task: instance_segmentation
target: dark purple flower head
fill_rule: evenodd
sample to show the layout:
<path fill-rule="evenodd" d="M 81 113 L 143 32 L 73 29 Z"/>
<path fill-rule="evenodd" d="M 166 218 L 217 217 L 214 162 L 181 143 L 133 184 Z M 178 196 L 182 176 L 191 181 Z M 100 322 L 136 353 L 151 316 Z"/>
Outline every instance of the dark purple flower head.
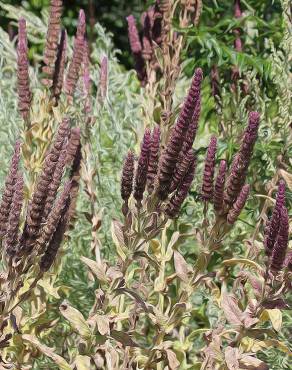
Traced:
<path fill-rule="evenodd" d="M 235 0 L 234 9 L 234 14 L 235 18 L 240 18 L 242 16 L 241 5 L 240 0 Z"/>
<path fill-rule="evenodd" d="M 134 167 L 134 162 L 135 160 L 133 151 L 129 151 L 125 159 L 122 172 L 121 187 L 121 196 L 124 201 L 127 202 L 132 192 L 133 188 Z"/>
<path fill-rule="evenodd" d="M 192 118 L 187 130 L 185 137 L 185 140 L 183 144 L 183 148 L 182 149 L 183 153 L 187 153 L 192 147 L 195 140 L 200 116 L 201 108 L 201 102 L 200 95 L 197 100 Z"/>
<path fill-rule="evenodd" d="M 280 271 L 283 266 L 285 260 L 286 252 L 288 246 L 289 228 L 289 220 L 287 208 L 284 206 L 282 206 L 280 217 L 280 224 L 276 242 L 272 253 L 271 262 L 271 269 L 275 271 Z"/>
<path fill-rule="evenodd" d="M 31 93 L 29 83 L 29 68 L 28 51 L 27 40 L 26 27 L 26 23 L 25 19 L 21 18 L 19 20 L 18 38 L 17 53 L 17 67 L 18 89 L 18 107 L 20 112 L 24 120 L 28 118 L 31 101 Z"/>
<path fill-rule="evenodd" d="M 58 0 L 50 0 L 50 6 L 49 21 L 46 39 L 44 54 L 44 62 L 45 66 L 41 69 L 45 75 L 45 78 L 41 81 L 47 86 L 51 86 L 53 82 L 53 76 L 55 72 L 55 65 L 57 57 L 58 49 L 58 45 L 61 28 L 62 5 L 62 1 Z"/>
<path fill-rule="evenodd" d="M 23 203 L 24 191 L 24 183 L 22 174 L 18 173 L 14 188 L 14 192 L 13 197 L 11 204 L 11 210 L 9 216 L 6 235 L 5 234 L 5 239 L 4 243 L 7 254 L 11 256 L 15 254 L 19 241 L 19 229 L 20 219 Z"/>
<path fill-rule="evenodd" d="M 85 14 L 82 8 L 79 12 L 79 16 L 78 21 L 76 35 L 74 40 L 73 53 L 72 60 L 69 66 L 66 81 L 65 87 L 65 91 L 71 101 L 77 84 L 82 63 L 84 58 L 85 46 L 85 35 L 86 29 Z"/>
<path fill-rule="evenodd" d="M 231 168 L 226 184 L 226 191 L 224 195 L 224 201 L 228 206 L 232 206 L 238 195 L 246 179 L 249 164 L 252 154 L 254 145 L 256 141 L 258 132 L 260 114 L 256 112 L 251 112 L 249 115 L 249 119 L 248 126 L 244 133 L 240 148 L 238 152 L 235 156 L 232 163 Z"/>
<path fill-rule="evenodd" d="M 203 200 L 208 201 L 210 201 L 213 197 L 213 182 L 215 167 L 215 160 L 217 145 L 217 138 L 214 136 L 212 136 L 210 142 L 207 152 L 203 177 L 202 192 L 202 196 Z"/>
<path fill-rule="evenodd" d="M 283 206 L 285 206 L 285 194 L 286 188 L 284 180 L 280 180 L 278 188 L 278 192 L 277 194 L 275 207 L 274 207 L 272 215 L 265 230 L 265 240 L 264 242 L 266 254 L 269 256 L 271 255 L 274 247 L 279 230 L 281 214 L 281 209 L 282 211 Z"/>
<path fill-rule="evenodd" d="M 191 149 L 185 154 L 183 156 L 181 160 L 177 162 L 176 169 L 175 169 L 173 177 L 170 188 L 170 193 L 171 193 L 177 189 L 184 180 L 186 175 L 193 164 L 195 160 L 195 154 L 193 150 Z"/>
<path fill-rule="evenodd" d="M 219 169 L 216 180 L 214 188 L 214 193 L 213 198 L 214 208 L 217 212 L 221 211 L 223 206 L 225 180 L 227 168 L 227 163 L 224 159 L 220 161 Z"/>
<path fill-rule="evenodd" d="M 129 15 L 127 18 L 128 26 L 128 35 L 131 49 L 133 54 L 138 54 L 142 52 L 142 48 L 138 32 L 135 19 L 133 15 Z"/>
<path fill-rule="evenodd" d="M 243 186 L 237 199 L 232 208 L 229 212 L 227 216 L 227 222 L 232 225 L 233 224 L 234 224 L 241 212 L 244 207 L 249 194 L 250 188 L 251 187 L 247 184 Z"/>
<path fill-rule="evenodd" d="M 177 189 L 171 197 L 167 206 L 165 210 L 165 214 L 170 218 L 174 218 L 178 216 L 181 207 L 185 199 L 186 198 L 191 187 L 192 182 L 194 177 L 196 165 L 195 156 L 190 164 L 188 171 L 185 175 L 185 176 L 180 183 Z"/>
<path fill-rule="evenodd" d="M 100 66 L 100 91 L 102 99 L 104 99 L 105 98 L 107 94 L 108 84 L 108 60 L 107 56 L 103 56 Z"/>
<path fill-rule="evenodd" d="M 147 182 L 148 192 L 151 194 L 154 188 L 154 181 L 157 174 L 159 157 L 160 141 L 160 136 L 161 134 L 159 126 L 156 126 L 153 131 L 151 138 L 151 146 L 150 153 L 148 170 L 147 177 Z"/>
<path fill-rule="evenodd" d="M 66 30 L 63 30 L 61 34 L 61 38 L 58 47 L 57 57 L 55 65 L 53 78 L 52 93 L 53 97 L 57 100 L 58 100 L 62 91 L 64 79 L 65 66 L 66 62 L 67 44 L 67 35 Z"/>
<path fill-rule="evenodd" d="M 5 235 L 7 227 L 8 219 L 10 215 L 12 204 L 15 189 L 15 185 L 18 179 L 18 172 L 19 164 L 21 153 L 21 144 L 18 140 L 15 145 L 14 152 L 11 162 L 10 166 L 9 171 L 5 180 L 5 184 L 0 205 L 0 239 Z"/>
<path fill-rule="evenodd" d="M 158 195 L 161 200 L 166 199 L 168 195 L 172 177 L 178 159 L 185 140 L 186 134 L 194 114 L 194 112 L 200 98 L 200 93 L 202 78 L 202 71 L 199 67 L 195 72 L 192 82 L 191 87 L 185 100 L 177 121 L 173 128 L 168 142 L 162 156 L 159 171 L 159 182 Z"/>
<path fill-rule="evenodd" d="M 143 194 L 145 190 L 147 179 L 148 168 L 150 152 L 151 144 L 151 131 L 148 129 L 146 129 L 144 135 L 143 140 L 141 146 L 141 152 L 138 161 L 138 163 L 135 177 L 134 196 L 137 202 L 137 206 L 140 207 L 142 199 L 143 199 Z"/>

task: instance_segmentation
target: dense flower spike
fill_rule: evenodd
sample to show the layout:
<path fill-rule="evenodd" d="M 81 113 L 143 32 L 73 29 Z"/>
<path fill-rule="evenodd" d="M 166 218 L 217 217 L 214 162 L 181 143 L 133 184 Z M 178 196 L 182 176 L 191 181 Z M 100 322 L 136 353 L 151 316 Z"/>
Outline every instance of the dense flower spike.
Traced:
<path fill-rule="evenodd" d="M 65 231 L 68 223 L 67 214 L 70 202 L 71 181 L 70 181 L 65 184 L 64 189 L 62 193 L 56 202 L 56 204 L 52 210 L 50 214 L 46 225 L 41 236 L 38 240 L 39 247 L 42 249 L 47 245 L 45 252 L 42 257 L 40 263 L 40 268 L 43 272 L 48 270 L 52 264 L 56 255 L 62 240 Z"/>
<path fill-rule="evenodd" d="M 29 252 L 32 248 L 34 243 L 38 236 L 40 231 L 40 226 L 42 222 L 42 217 L 48 194 L 48 190 L 53 178 L 54 172 L 58 162 L 59 157 L 62 151 L 64 143 L 68 136 L 69 128 L 69 119 L 64 119 L 60 125 L 54 142 L 47 155 L 46 156 L 42 171 L 37 181 L 31 202 L 30 202 L 23 234 L 20 253 L 23 251 Z"/>
<path fill-rule="evenodd" d="M 14 152 L 11 162 L 10 166 L 9 171 L 6 178 L 5 183 L 4 189 L 0 206 L 0 238 L 2 238 L 5 234 L 12 203 L 15 185 L 17 180 L 17 176 L 20 158 L 20 153 L 21 145 L 18 140 L 15 145 Z"/>
<path fill-rule="evenodd" d="M 158 45 L 160 45 L 162 41 L 162 20 L 163 16 L 157 0 L 154 6 L 153 23 L 153 24 L 151 32 L 151 36 L 153 41 Z"/>
<path fill-rule="evenodd" d="M 54 201 L 56 197 L 58 190 L 60 186 L 63 175 L 65 169 L 67 152 L 67 142 L 65 142 L 57 163 L 53 174 L 52 181 L 49 186 L 45 205 L 43 213 L 43 223 L 46 220 L 53 206 Z"/>
<path fill-rule="evenodd" d="M 239 29 L 235 29 L 234 32 L 235 36 L 234 47 L 236 51 L 241 52 L 242 50 L 242 43 L 240 37 L 240 31 Z M 234 14 L 235 18 L 239 18 L 242 16 L 240 0 L 235 0 L 234 9 Z"/>
<path fill-rule="evenodd" d="M 177 161 L 177 159 L 184 143 L 186 132 L 193 117 L 196 105 L 200 96 L 200 88 L 203 75 L 202 76 L 202 71 L 199 67 L 195 72 L 191 87 L 184 103 L 177 121 L 173 129 L 165 150 L 162 156 L 159 171 L 159 182 L 158 195 L 161 200 L 166 199 L 169 193 L 169 189 L 172 177 Z"/>
<path fill-rule="evenodd" d="M 84 42 L 84 46 L 83 65 L 83 80 L 84 94 L 85 96 L 89 96 L 91 88 L 90 69 L 90 52 L 88 42 L 85 38 Z"/>
<path fill-rule="evenodd" d="M 148 129 L 146 129 L 144 134 L 143 141 L 141 145 L 141 152 L 138 161 L 137 169 L 136 171 L 135 178 L 134 193 L 134 197 L 137 201 L 137 205 L 140 206 L 143 198 L 143 194 L 145 190 L 147 178 L 148 167 L 150 151 L 151 143 L 151 131 Z"/>
<path fill-rule="evenodd" d="M 271 269 L 275 271 L 277 271 L 281 270 L 285 260 L 286 251 L 288 246 L 289 226 L 289 221 L 288 212 L 285 206 L 282 206 L 280 217 L 280 223 L 279 230 L 275 246 L 274 247 L 272 254 L 271 263 Z"/>
<path fill-rule="evenodd" d="M 68 216 L 70 220 L 74 217 L 76 206 L 78 193 L 79 189 L 80 175 L 81 163 L 82 159 L 81 132 L 80 128 L 73 128 L 71 131 L 67 152 L 67 157 L 66 162 L 71 165 L 71 169 L 69 177 L 71 180 L 71 196 L 70 203 L 68 211 Z"/>
<path fill-rule="evenodd" d="M 180 185 L 180 184 L 184 179 L 190 168 L 194 164 L 195 160 L 195 155 L 193 150 L 189 150 L 183 157 L 182 160 L 178 161 L 173 177 L 170 188 L 170 193 L 171 193 L 177 189 Z"/>
<path fill-rule="evenodd" d="M 66 153 L 67 157 L 66 158 L 66 163 L 71 165 L 73 162 L 79 147 L 80 143 L 81 136 L 81 132 L 80 128 L 76 127 L 71 130 L 67 148 Z"/>
<path fill-rule="evenodd" d="M 232 163 L 231 168 L 226 184 L 226 190 L 224 196 L 224 201 L 230 206 L 233 204 L 239 193 L 245 181 L 249 164 L 252 154 L 254 145 L 256 141 L 258 133 L 259 121 L 259 113 L 255 112 L 251 112 L 249 115 L 249 121 L 248 126 L 244 133 L 243 140 L 242 138 L 241 146 Z"/>
<path fill-rule="evenodd" d="M 79 76 L 80 71 L 83 60 L 85 40 L 86 25 L 85 18 L 85 12 L 81 9 L 79 13 L 79 17 L 78 22 L 76 35 L 74 40 L 73 55 L 72 60 L 69 66 L 68 72 L 65 85 L 65 91 L 69 98 L 72 98 L 76 87 Z"/>
<path fill-rule="evenodd" d="M 133 151 L 129 151 L 125 159 L 122 172 L 121 187 L 121 196 L 125 203 L 127 203 L 130 196 L 131 196 L 133 188 L 134 168 L 134 162 L 135 160 Z"/>
<path fill-rule="evenodd" d="M 188 171 L 184 178 L 175 192 L 170 199 L 168 204 L 165 210 L 165 214 L 170 218 L 176 218 L 184 201 L 187 196 L 190 189 L 194 177 L 195 169 L 195 158 L 194 158 L 192 163 L 191 163 Z"/>
<path fill-rule="evenodd" d="M 45 65 L 42 70 L 45 73 L 46 77 L 43 81 L 44 85 L 51 86 L 53 82 L 53 78 L 55 69 L 55 65 L 58 51 L 58 45 L 61 28 L 61 21 L 63 1 L 61 0 L 50 0 L 50 9 L 48 29 L 47 33 L 46 42 L 44 53 L 44 63 Z"/>
<path fill-rule="evenodd" d="M 133 15 L 129 15 L 127 18 L 128 26 L 128 35 L 131 49 L 133 54 L 138 54 L 142 52 L 142 47 L 139 36 L 137 28 L 135 19 Z"/>
<path fill-rule="evenodd" d="M 227 163 L 225 160 L 221 160 L 220 163 L 218 172 L 215 183 L 214 189 L 214 193 L 213 198 L 214 208 L 217 212 L 221 211 L 223 206 L 225 180 L 227 168 Z"/>
<path fill-rule="evenodd" d="M 6 253 L 11 256 L 15 253 L 19 242 L 19 229 L 20 219 L 22 208 L 24 193 L 24 183 L 22 174 L 18 174 L 16 182 L 14 187 L 14 191 L 8 223 L 7 228 L 7 232 L 5 236 L 4 245 L 5 245 Z"/>
<path fill-rule="evenodd" d="M 108 83 L 108 60 L 107 56 L 103 56 L 100 66 L 100 85 L 99 83 L 100 90 L 100 94 L 103 101 L 105 99 L 107 95 Z"/>
<path fill-rule="evenodd" d="M 158 168 L 159 155 L 160 143 L 160 138 L 161 132 L 159 126 L 156 126 L 153 131 L 151 138 L 151 146 L 150 153 L 148 170 L 147 177 L 147 187 L 149 194 L 151 194 L 154 188 L 154 181 L 157 174 Z"/>
<path fill-rule="evenodd" d="M 151 21 L 150 17 L 149 12 L 145 12 L 143 15 L 143 35 L 142 42 L 143 46 L 142 55 L 145 61 L 146 60 L 151 60 L 152 52 L 151 32 Z"/>
<path fill-rule="evenodd" d="M 280 223 L 281 211 L 283 207 L 284 205 L 285 207 L 285 196 L 286 186 L 284 181 L 280 180 L 278 188 L 278 191 L 276 199 L 276 203 L 270 220 L 269 221 L 265 231 L 265 240 L 264 242 L 266 253 L 269 257 L 271 255 L 276 241 L 279 229 Z"/>
<path fill-rule="evenodd" d="M 232 225 L 233 224 L 234 224 L 241 212 L 244 207 L 249 194 L 250 188 L 251 187 L 247 184 L 243 186 L 237 199 L 232 208 L 227 215 L 227 222 Z"/>
<path fill-rule="evenodd" d="M 201 108 L 201 101 L 200 96 L 198 96 L 198 100 L 196 102 L 194 111 L 193 116 L 189 125 L 188 129 L 186 133 L 185 140 L 183 146 L 183 150 L 182 148 L 183 153 L 187 153 L 192 147 L 196 136 L 200 116 Z"/>
<path fill-rule="evenodd" d="M 67 41 L 67 35 L 66 30 L 63 30 L 61 35 L 61 39 L 59 44 L 58 49 L 57 57 L 55 65 L 53 79 L 52 94 L 55 99 L 58 100 L 62 91 L 64 80 L 65 65 L 66 61 Z"/>
<path fill-rule="evenodd" d="M 215 159 L 217 147 L 217 138 L 215 136 L 211 137 L 211 138 L 206 157 L 205 162 L 204 172 L 203 174 L 202 193 L 202 197 L 204 201 L 208 201 L 212 200 L 213 196 L 213 182 L 215 167 Z"/>
<path fill-rule="evenodd" d="M 17 56 L 17 67 L 18 89 L 18 107 L 20 112 L 24 120 L 28 118 L 31 101 L 31 93 L 29 83 L 29 72 L 28 49 L 27 42 L 26 25 L 26 21 L 22 18 L 20 18 L 19 21 L 18 35 Z"/>
<path fill-rule="evenodd" d="M 146 75 L 145 63 L 142 54 L 142 47 L 136 25 L 135 18 L 131 15 L 127 17 L 128 27 L 128 34 L 130 43 L 131 51 L 132 51 L 135 62 L 135 71 L 136 69 L 138 79 L 143 83 L 145 82 L 147 76 Z"/>

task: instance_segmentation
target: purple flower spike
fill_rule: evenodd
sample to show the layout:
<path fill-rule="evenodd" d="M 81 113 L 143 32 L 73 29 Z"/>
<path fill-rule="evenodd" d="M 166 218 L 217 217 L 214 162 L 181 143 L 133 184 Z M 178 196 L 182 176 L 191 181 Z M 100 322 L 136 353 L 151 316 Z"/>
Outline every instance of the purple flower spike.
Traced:
<path fill-rule="evenodd" d="M 24 120 L 28 118 L 31 101 L 31 93 L 29 83 L 29 72 L 28 49 L 27 42 L 26 23 L 25 19 L 21 18 L 19 20 L 18 38 L 17 53 L 17 67 L 18 89 L 18 107 L 21 114 Z"/>
<path fill-rule="evenodd" d="M 191 163 L 188 171 L 184 178 L 181 182 L 177 189 L 170 199 L 165 211 L 166 215 L 170 218 L 174 218 L 178 216 L 181 207 L 185 199 L 186 198 L 191 187 L 192 182 L 194 177 L 196 165 L 195 158 L 194 158 L 192 163 Z"/>
<path fill-rule="evenodd" d="M 133 54 L 138 54 L 142 52 L 142 48 L 138 32 L 135 19 L 133 15 L 129 15 L 127 18 L 128 26 L 128 35 L 131 49 Z"/>
<path fill-rule="evenodd" d="M 200 97 L 201 82 L 203 77 L 202 71 L 199 67 L 195 72 L 189 92 L 186 98 L 176 123 L 172 130 L 170 138 L 167 144 L 161 160 L 159 174 L 159 182 L 158 195 L 161 200 L 165 200 L 169 194 L 169 190 L 173 173 L 174 172 L 179 155 L 185 140 L 186 133 L 193 117 L 196 106 Z"/>
<path fill-rule="evenodd" d="M 122 174 L 121 187 L 121 196 L 123 200 L 127 203 L 130 196 L 132 192 L 133 188 L 134 167 L 134 153 L 131 151 L 129 151 L 126 158 L 124 162 Z"/>
<path fill-rule="evenodd" d="M 214 194 L 213 198 L 214 208 L 217 212 L 221 211 L 223 206 L 225 178 L 226 176 L 227 166 L 227 162 L 223 159 L 220 163 L 219 169 L 214 188 Z"/>
<path fill-rule="evenodd" d="M 141 206 L 141 202 L 143 198 L 143 194 L 145 190 L 147 178 L 148 167 L 150 151 L 151 143 L 151 131 L 148 129 L 146 129 L 144 134 L 143 141 L 141 147 L 141 151 L 138 163 L 135 179 L 134 194 L 134 198 L 135 198 L 137 202 L 137 206 L 139 207 Z"/>
<path fill-rule="evenodd" d="M 256 112 L 251 112 L 249 115 L 249 121 L 248 126 L 244 133 L 240 148 L 238 152 L 235 156 L 232 163 L 230 173 L 227 179 L 226 186 L 226 191 L 224 195 L 224 199 L 225 203 L 231 207 L 238 195 L 246 179 L 249 163 L 253 152 L 253 148 L 255 143 L 257 139 L 260 115 Z"/>
<path fill-rule="evenodd" d="M 280 180 L 278 188 L 278 191 L 276 199 L 276 203 L 270 220 L 269 221 L 265 231 L 265 240 L 264 242 L 266 253 L 269 257 L 271 255 L 274 247 L 279 230 L 281 213 L 282 207 L 285 206 L 285 194 L 286 188 L 284 180 Z"/>
<path fill-rule="evenodd" d="M 217 139 L 214 135 L 211 139 L 207 152 L 203 177 L 202 192 L 202 197 L 204 201 L 208 201 L 212 200 L 213 196 L 213 182 L 215 167 L 215 160 L 217 145 Z"/>
<path fill-rule="evenodd" d="M 245 204 L 249 194 L 250 186 L 247 184 L 243 186 L 239 195 L 236 201 L 233 206 L 233 207 L 229 212 L 227 216 L 227 222 L 232 225 L 233 224 L 234 224 L 241 212 L 244 207 Z"/>
<path fill-rule="evenodd" d="M 151 145 L 149 161 L 148 171 L 147 175 L 148 189 L 149 194 L 151 194 L 154 188 L 154 181 L 157 174 L 159 157 L 160 139 L 161 132 L 159 126 L 156 126 L 153 131 L 151 138 Z"/>
<path fill-rule="evenodd" d="M 280 271 L 283 266 L 285 259 L 286 251 L 288 246 L 289 226 L 289 221 L 288 212 L 285 206 L 282 206 L 280 217 L 280 221 L 279 232 L 278 234 L 276 243 L 272 253 L 271 264 L 271 269 L 275 271 Z"/>

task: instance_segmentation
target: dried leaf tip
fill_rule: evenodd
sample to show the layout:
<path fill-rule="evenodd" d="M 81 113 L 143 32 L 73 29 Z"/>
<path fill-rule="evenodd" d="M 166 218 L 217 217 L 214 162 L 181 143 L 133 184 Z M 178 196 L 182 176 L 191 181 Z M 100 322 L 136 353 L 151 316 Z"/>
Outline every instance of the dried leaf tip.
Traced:
<path fill-rule="evenodd" d="M 215 159 L 217 147 L 217 138 L 214 136 L 212 136 L 210 142 L 207 152 L 203 176 L 202 193 L 202 197 L 204 201 L 208 201 L 212 200 L 213 196 L 213 182 L 215 167 Z"/>

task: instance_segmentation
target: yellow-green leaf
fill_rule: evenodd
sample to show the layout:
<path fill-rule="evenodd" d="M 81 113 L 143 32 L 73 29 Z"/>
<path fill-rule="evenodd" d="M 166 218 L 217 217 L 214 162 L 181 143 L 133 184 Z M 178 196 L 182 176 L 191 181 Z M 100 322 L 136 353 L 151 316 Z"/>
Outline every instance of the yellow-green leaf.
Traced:
<path fill-rule="evenodd" d="M 244 259 L 236 258 L 235 259 L 231 259 L 223 261 L 222 264 L 225 266 L 232 266 L 240 264 L 246 265 L 254 268 L 259 271 L 262 271 L 262 267 L 260 265 L 253 261 L 248 259 Z"/>
<path fill-rule="evenodd" d="M 91 331 L 89 327 L 82 314 L 76 309 L 72 307 L 68 304 L 68 303 L 64 302 L 60 305 L 60 311 L 63 316 L 69 321 L 73 329 L 77 331 L 83 338 L 87 339 L 91 337 Z"/>
<path fill-rule="evenodd" d="M 270 320 L 274 329 L 277 331 L 279 331 L 281 330 L 282 322 L 282 314 L 280 310 L 278 309 L 265 309 L 262 313 L 260 317 L 260 320 L 264 322 Z"/>
<path fill-rule="evenodd" d="M 37 349 L 45 355 L 53 360 L 58 366 L 60 370 L 73 370 L 73 369 L 67 362 L 64 358 L 58 355 L 49 347 L 40 343 L 36 337 L 32 335 L 31 335 L 26 334 L 22 336 L 23 340 L 27 341 L 37 348 Z"/>
<path fill-rule="evenodd" d="M 89 370 L 90 368 L 90 357 L 82 355 L 77 355 L 75 361 L 76 370 Z"/>

